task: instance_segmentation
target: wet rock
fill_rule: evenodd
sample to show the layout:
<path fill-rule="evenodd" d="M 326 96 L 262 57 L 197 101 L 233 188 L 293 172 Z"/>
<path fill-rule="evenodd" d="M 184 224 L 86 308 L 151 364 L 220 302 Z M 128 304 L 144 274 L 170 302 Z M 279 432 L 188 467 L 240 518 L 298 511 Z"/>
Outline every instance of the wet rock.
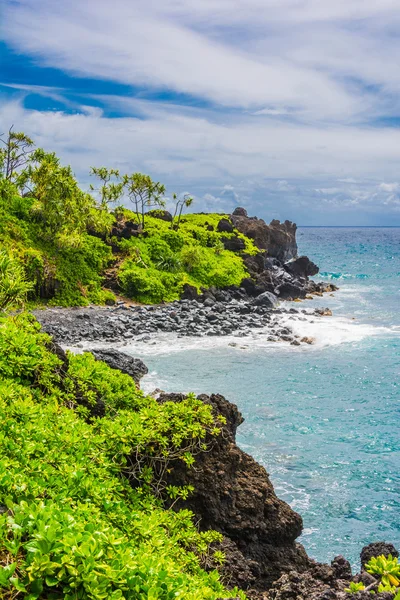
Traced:
<path fill-rule="evenodd" d="M 106 362 L 111 368 L 116 369 L 132 377 L 138 385 L 141 378 L 148 373 L 148 369 L 142 361 L 127 354 L 114 349 L 99 349 L 97 350 L 90 350 L 96 359 Z"/>
<path fill-rule="evenodd" d="M 315 310 L 315 314 L 319 315 L 320 316 L 332 316 L 333 313 L 332 313 L 331 309 L 327 308 L 319 308 Z"/>
<path fill-rule="evenodd" d="M 273 309 L 274 307 L 275 309 L 278 304 L 278 300 L 276 296 L 270 292 L 264 292 L 257 297 L 253 300 L 252 304 L 256 306 L 262 306 Z"/>
<path fill-rule="evenodd" d="M 285 299 L 304 298 L 306 295 L 306 291 L 303 285 L 290 282 L 285 282 L 281 284 L 276 288 L 276 292 L 280 298 Z"/>
<path fill-rule="evenodd" d="M 305 278 L 316 275 L 319 271 L 319 267 L 314 263 L 306 256 L 302 256 L 298 258 L 285 264 L 284 267 L 288 272 L 297 277 Z"/>
<path fill-rule="evenodd" d="M 308 559 L 303 548 L 294 542 L 303 529 L 301 517 L 276 496 L 265 469 L 250 456 L 237 447 L 235 440 L 236 430 L 243 420 L 242 416 L 235 405 L 228 402 L 223 396 L 217 395 L 207 396 L 203 395 L 198 397 L 213 407 L 215 414 L 222 414 L 226 420 L 223 435 L 209 441 L 212 447 L 206 452 L 198 455 L 196 461 L 196 469 L 189 469 L 181 462 L 174 464 L 167 482 L 178 486 L 192 484 L 195 490 L 193 494 L 187 501 L 178 503 L 180 508 L 185 507 L 193 511 L 199 521 L 200 529 L 217 529 L 233 542 L 245 558 L 252 574 L 257 580 L 256 587 L 266 589 L 282 572 L 292 569 L 294 564 L 301 570 L 307 567 Z"/>
<path fill-rule="evenodd" d="M 315 343 L 315 338 L 311 337 L 308 337 L 306 336 L 302 338 L 301 337 L 300 342 L 305 343 L 311 345 Z"/>

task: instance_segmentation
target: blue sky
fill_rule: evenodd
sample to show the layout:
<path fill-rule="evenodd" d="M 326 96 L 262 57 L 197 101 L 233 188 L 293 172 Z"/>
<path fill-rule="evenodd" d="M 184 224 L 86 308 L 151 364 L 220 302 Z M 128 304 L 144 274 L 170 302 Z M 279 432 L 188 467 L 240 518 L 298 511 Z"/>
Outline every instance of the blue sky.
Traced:
<path fill-rule="evenodd" d="M 88 186 L 90 166 L 113 166 L 125 172 L 143 171 L 166 184 L 168 192 L 191 192 L 195 197 L 197 210 L 228 211 L 240 204 L 264 219 L 290 219 L 305 225 L 400 225 L 400 0 L 185 0 L 20 0 L 0 0 L 0 130 L 6 130 L 11 125 L 30 134 L 40 146 L 57 152 L 65 162 L 70 163 L 83 186 Z"/>

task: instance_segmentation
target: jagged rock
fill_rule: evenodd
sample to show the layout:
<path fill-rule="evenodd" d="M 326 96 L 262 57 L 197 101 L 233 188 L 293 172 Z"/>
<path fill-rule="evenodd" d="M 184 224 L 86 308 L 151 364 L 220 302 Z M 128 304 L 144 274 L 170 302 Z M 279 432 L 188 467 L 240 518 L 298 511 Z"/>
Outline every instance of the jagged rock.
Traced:
<path fill-rule="evenodd" d="M 272 293 L 270 292 L 264 292 L 257 297 L 253 300 L 252 304 L 256 306 L 263 306 L 269 308 L 275 308 L 278 304 L 278 300 L 276 296 Z"/>
<path fill-rule="evenodd" d="M 266 262 L 263 253 L 260 253 L 254 256 L 250 255 L 243 255 L 243 261 L 247 269 L 252 276 L 260 274 L 264 271 L 266 266 L 265 263 Z"/>
<path fill-rule="evenodd" d="M 201 453 L 196 457 L 196 469 L 188 469 L 184 463 L 180 462 L 175 463 L 168 477 L 168 483 L 174 485 L 193 485 L 195 491 L 188 500 L 177 503 L 178 508 L 186 507 L 193 511 L 203 530 L 214 529 L 219 531 L 233 542 L 246 559 L 247 565 L 255 578 L 254 588 L 265 589 L 284 572 L 293 569 L 294 564 L 299 571 L 306 569 L 309 564 L 309 560 L 302 546 L 294 543 L 302 529 L 302 518 L 276 496 L 272 485 L 264 468 L 250 456 L 239 449 L 235 442 L 235 433 L 243 418 L 235 405 L 228 402 L 223 396 L 217 395 L 207 396 L 202 394 L 201 400 L 212 405 L 215 413 L 223 415 L 226 419 L 223 434 L 209 441 L 212 445 L 207 452 Z M 163 395 L 161 401 L 171 400 L 180 401 L 179 396 Z"/>
<path fill-rule="evenodd" d="M 375 542 L 368 545 L 363 548 L 360 555 L 361 566 L 363 569 L 365 565 L 372 557 L 376 557 L 382 555 L 386 557 L 390 554 L 394 557 L 399 557 L 399 553 L 395 547 L 391 543 L 381 542 Z"/>
<path fill-rule="evenodd" d="M 319 308 L 315 309 L 315 314 L 316 314 L 320 316 L 332 316 L 332 310 L 328 308 Z"/>
<path fill-rule="evenodd" d="M 220 232 L 225 233 L 233 233 L 234 229 L 234 228 L 230 220 L 225 218 L 222 218 L 219 222 L 217 226 L 217 230 Z"/>
<path fill-rule="evenodd" d="M 341 555 L 334 557 L 331 563 L 331 566 L 333 570 L 335 577 L 338 579 L 346 580 L 346 581 L 350 580 L 352 576 L 352 572 L 350 562 Z"/>
<path fill-rule="evenodd" d="M 246 212 L 244 214 L 236 209 L 231 216 L 232 223 L 239 231 L 254 240 L 255 245 L 262 250 L 266 250 L 269 256 L 285 262 L 297 257 L 296 229 L 296 225 L 287 220 L 283 223 L 274 219 L 268 226 L 264 220 L 254 217 L 248 217 Z"/>
<path fill-rule="evenodd" d="M 127 354 L 113 349 L 99 349 L 97 350 L 90 350 L 96 359 L 106 362 L 111 368 L 116 369 L 132 377 L 138 385 L 141 378 L 148 373 L 148 368 L 142 361 Z"/>
<path fill-rule="evenodd" d="M 314 263 L 306 256 L 302 256 L 285 264 L 284 267 L 288 272 L 297 277 L 305 278 L 316 275 L 319 271 L 319 267 Z"/>

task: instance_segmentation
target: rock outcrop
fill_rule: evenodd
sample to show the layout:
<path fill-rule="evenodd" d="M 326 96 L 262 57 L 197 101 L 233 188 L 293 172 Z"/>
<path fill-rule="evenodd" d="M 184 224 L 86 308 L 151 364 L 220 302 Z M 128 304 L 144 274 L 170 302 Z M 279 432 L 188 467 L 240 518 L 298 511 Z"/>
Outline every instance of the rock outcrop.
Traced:
<path fill-rule="evenodd" d="M 231 221 L 237 230 L 253 240 L 256 246 L 261 250 L 265 250 L 269 257 L 274 257 L 281 261 L 285 262 L 297 257 L 296 231 L 297 227 L 294 223 L 287 221 L 283 223 L 277 220 L 273 220 L 268 226 L 264 220 L 256 217 L 248 217 L 245 209 L 239 207 L 231 214 Z"/>
<path fill-rule="evenodd" d="M 135 381 L 137 385 L 139 385 L 141 378 L 148 373 L 148 369 L 142 360 L 133 357 L 123 352 L 113 349 L 97 349 L 91 351 L 95 358 L 108 364 L 111 368 L 120 370 L 122 372 L 132 377 Z"/>
<path fill-rule="evenodd" d="M 302 531 L 302 518 L 290 506 L 277 497 L 265 469 L 235 444 L 236 428 L 244 421 L 236 406 L 219 395 L 200 395 L 200 399 L 207 404 L 211 404 L 216 414 L 224 416 L 226 420 L 222 435 L 212 440 L 210 449 L 196 457 L 196 468 L 189 469 L 181 462 L 175 463 L 168 478 L 168 483 L 174 485 L 193 485 L 195 490 L 191 497 L 177 506 L 193 511 L 201 529 L 213 529 L 221 532 L 226 538 L 225 545 L 227 560 L 223 569 L 231 585 L 239 585 L 244 589 L 253 589 L 252 596 L 257 597 L 285 572 L 295 569 L 302 572 L 311 565 L 303 547 L 295 541 Z M 182 401 L 183 395 L 164 395 L 160 396 L 159 401 Z M 245 583 L 243 579 L 243 572 L 247 573 Z"/>

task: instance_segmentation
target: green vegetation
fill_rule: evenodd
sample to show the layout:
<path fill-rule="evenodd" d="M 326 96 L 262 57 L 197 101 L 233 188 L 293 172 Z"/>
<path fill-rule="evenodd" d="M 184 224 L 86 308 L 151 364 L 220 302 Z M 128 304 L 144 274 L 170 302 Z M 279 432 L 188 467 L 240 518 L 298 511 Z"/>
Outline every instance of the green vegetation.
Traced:
<path fill-rule="evenodd" d="M 42 301 L 61 306 L 101 304 L 114 298 L 113 292 L 103 287 L 107 267 L 114 267 L 120 292 L 145 304 L 179 299 L 185 284 L 201 287 L 238 285 L 247 274 L 241 254 L 225 250 L 223 239 L 238 236 L 245 241 L 245 253 L 256 254 L 257 250 L 250 239 L 238 233 L 220 233 L 217 226 L 223 215 L 183 214 L 192 204 L 193 197 L 173 194 L 172 201 L 175 207 L 171 221 L 164 220 L 165 186 L 142 173 L 120 174 L 119 169 L 91 168 L 91 174 L 99 180 L 98 187 L 91 185 L 89 194 L 80 188 L 70 167 L 62 165 L 57 155 L 34 147 L 33 141 L 24 134 L 11 129 L 6 137 L 0 138 L 4 147 L 0 149 L 0 248 L 2 255 L 14 264 L 14 279 L 24 271 L 30 284 L 25 291 L 33 304 Z M 133 212 L 117 204 L 124 200 L 133 204 Z M 126 223 L 133 224 L 128 235 L 122 233 Z"/>
<path fill-rule="evenodd" d="M 188 510 L 175 511 L 170 508 L 177 498 L 188 496 L 193 489 L 167 485 L 164 476 L 180 460 L 192 467 L 198 452 L 207 448 L 208 440 L 220 434 L 224 419 L 213 415 L 211 408 L 190 395 L 183 401 L 160 404 L 137 389 L 133 380 L 87 354 L 61 359 L 53 353 L 50 338 L 41 332 L 38 324 L 29 314 L 5 316 L 0 320 L 0 597 L 6 600 L 83 599 L 197 600 L 244 597 L 238 590 L 226 591 L 216 570 L 205 571 L 202 567 L 223 563 L 224 555 L 212 546 L 222 538 L 217 532 L 199 533 Z M 97 418 L 95 408 L 100 400 L 104 408 L 104 416 Z"/>
<path fill-rule="evenodd" d="M 397 558 L 389 554 L 387 558 L 383 555 L 376 557 L 372 557 L 370 561 L 366 565 L 367 572 L 374 575 L 379 575 L 381 578 L 382 585 L 396 588 L 400 586 L 400 565 Z"/>
<path fill-rule="evenodd" d="M 355 594 L 365 589 L 365 585 L 361 582 L 360 583 L 350 582 L 349 587 L 350 588 L 345 588 L 345 592 L 352 594 Z"/>

